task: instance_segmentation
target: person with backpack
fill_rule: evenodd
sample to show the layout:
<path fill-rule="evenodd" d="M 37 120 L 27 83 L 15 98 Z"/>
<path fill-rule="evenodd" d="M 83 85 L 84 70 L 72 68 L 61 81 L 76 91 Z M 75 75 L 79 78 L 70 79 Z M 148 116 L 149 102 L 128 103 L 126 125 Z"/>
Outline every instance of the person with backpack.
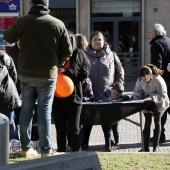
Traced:
<path fill-rule="evenodd" d="M 9 130 L 10 132 L 9 137 L 10 141 L 12 139 L 16 139 L 17 137 L 16 129 L 14 123 L 14 109 L 17 108 L 21 106 L 21 103 L 19 95 L 16 88 L 17 76 L 17 74 L 15 66 L 13 60 L 4 50 L 0 50 L 0 112 L 7 116 L 9 119 L 9 126 L 10 126 Z"/>
<path fill-rule="evenodd" d="M 54 94 L 56 87 L 56 81 L 58 74 L 58 68 L 62 66 L 72 54 L 72 49 L 67 30 L 66 29 L 64 23 L 60 20 L 50 15 L 50 11 L 48 8 L 48 0 L 30 0 L 30 9 L 28 15 L 18 18 L 10 28 L 5 31 L 4 36 L 4 40 L 10 43 L 13 43 L 20 39 L 20 49 L 18 67 L 18 73 L 21 84 L 22 104 L 19 121 L 20 127 L 22 149 L 21 154 L 22 157 L 26 157 L 35 156 L 38 154 L 36 150 L 33 149 L 33 144 L 31 140 L 31 130 L 35 104 L 37 100 L 37 110 L 39 138 L 39 142 L 41 150 L 41 158 L 49 156 L 54 155 L 52 147 L 51 138 L 51 119 L 52 103 L 54 98 Z"/>

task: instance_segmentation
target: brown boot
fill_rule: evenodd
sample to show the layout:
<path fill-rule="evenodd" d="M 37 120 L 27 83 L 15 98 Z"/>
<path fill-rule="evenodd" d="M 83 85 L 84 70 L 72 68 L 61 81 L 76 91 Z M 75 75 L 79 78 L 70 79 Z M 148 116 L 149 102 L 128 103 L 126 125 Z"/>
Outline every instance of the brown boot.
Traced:
<path fill-rule="evenodd" d="M 26 151 L 22 150 L 21 152 L 21 156 L 24 157 L 29 158 L 27 157 L 38 156 L 38 152 L 32 148 Z"/>
<path fill-rule="evenodd" d="M 41 158 L 52 156 L 56 155 L 65 154 L 65 152 L 57 152 L 57 150 L 56 149 L 52 149 L 49 153 L 43 153 L 41 154 Z"/>

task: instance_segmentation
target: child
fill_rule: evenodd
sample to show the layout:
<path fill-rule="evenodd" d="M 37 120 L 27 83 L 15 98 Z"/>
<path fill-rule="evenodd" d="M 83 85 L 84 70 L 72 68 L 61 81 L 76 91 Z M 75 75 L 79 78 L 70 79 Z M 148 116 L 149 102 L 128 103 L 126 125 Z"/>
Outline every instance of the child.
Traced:
<path fill-rule="evenodd" d="M 145 118 L 145 123 L 143 132 L 144 140 L 144 152 L 149 152 L 150 129 L 151 124 L 152 120 L 152 114 L 154 117 L 155 128 L 153 134 L 154 134 L 153 139 L 153 152 L 158 152 L 159 150 L 159 142 L 161 131 L 161 118 L 164 112 L 169 106 L 169 99 L 167 93 L 167 88 L 166 84 L 164 80 L 161 76 L 163 74 L 163 70 L 158 69 L 157 67 L 151 64 L 147 64 L 147 65 L 140 68 L 139 73 L 139 77 L 136 83 L 136 84 L 132 97 L 135 100 L 141 99 L 148 100 L 153 100 L 155 103 L 158 111 L 157 111 L 153 113 L 149 110 L 149 108 L 143 111 Z"/>
<path fill-rule="evenodd" d="M 110 102 L 113 101 L 113 102 L 115 101 L 119 101 L 119 102 L 131 99 L 129 97 L 129 96 L 121 94 L 124 92 L 124 85 L 119 83 L 120 84 L 113 84 L 112 87 L 109 88 L 105 90 L 103 100 L 106 101 Z M 111 139 L 111 145 L 113 149 L 119 149 L 119 122 L 118 122 L 111 124 L 111 130 L 112 128 L 115 144 Z"/>
<path fill-rule="evenodd" d="M 111 88 L 106 89 L 105 92 L 104 96 L 108 98 L 106 100 L 110 102 L 111 101 L 125 101 L 130 99 L 129 96 L 125 95 L 123 95 L 124 89 L 124 85 L 119 83 L 120 84 L 113 84 Z"/>

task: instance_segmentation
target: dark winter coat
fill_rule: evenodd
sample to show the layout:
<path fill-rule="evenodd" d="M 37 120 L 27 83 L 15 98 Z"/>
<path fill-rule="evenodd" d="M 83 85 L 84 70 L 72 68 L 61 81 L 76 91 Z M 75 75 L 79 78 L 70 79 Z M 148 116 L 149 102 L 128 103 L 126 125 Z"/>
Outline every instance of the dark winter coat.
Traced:
<path fill-rule="evenodd" d="M 113 84 L 116 83 L 120 83 L 124 84 L 124 70 L 122 65 L 116 53 L 112 52 L 108 45 L 105 46 L 102 50 L 98 51 L 94 51 L 91 47 L 91 45 L 90 44 L 87 48 L 86 53 L 90 61 L 91 66 L 90 75 L 90 79 L 92 82 L 92 87 L 95 99 L 97 101 L 100 96 L 103 95 L 104 90 L 108 88 Z"/>
<path fill-rule="evenodd" d="M 12 59 L 7 53 L 2 50 L 0 50 L 0 59 L 2 64 L 0 64 L 0 100 L 0 112 L 3 113 L 6 111 L 15 109 L 16 108 L 21 106 L 21 102 L 15 85 L 14 83 L 16 83 L 17 79 L 17 75 L 16 71 L 15 66 Z"/>
<path fill-rule="evenodd" d="M 18 74 L 18 68 L 19 54 L 19 49 L 17 45 L 17 43 L 15 43 L 15 45 L 11 47 L 9 47 L 7 51 L 6 51 L 9 56 L 13 59 L 17 72 Z M 18 78 L 16 85 L 17 89 L 19 94 L 21 94 L 20 86 L 20 82 Z"/>
<path fill-rule="evenodd" d="M 167 71 L 167 66 L 169 62 L 170 64 L 170 38 L 169 38 L 165 36 L 157 35 L 159 36 L 157 36 L 153 39 L 150 41 L 151 47 L 150 46 L 151 59 L 151 63 L 158 67 L 160 69 L 164 70 L 164 74 L 162 76 L 166 82 L 170 82 L 170 72 Z"/>
<path fill-rule="evenodd" d="M 25 77 L 29 77 L 46 79 L 55 78 L 57 77 L 58 69 L 72 54 L 72 49 L 68 35 L 68 33 L 63 22 L 53 16 L 49 15 L 49 9 L 45 6 L 41 5 L 37 5 L 32 7 L 27 15 L 23 17 L 19 17 L 13 25 L 9 29 L 4 32 L 4 38 L 7 42 L 12 43 L 17 42 L 18 39 L 20 39 L 20 52 L 18 72 L 19 76 Z"/>
<path fill-rule="evenodd" d="M 89 62 L 87 62 L 88 60 L 85 54 L 82 50 L 78 49 L 75 49 L 71 58 L 70 59 L 70 65 L 71 65 L 69 69 L 65 69 L 67 70 L 63 73 L 65 74 L 72 79 L 72 80 L 74 84 L 74 90 L 72 94 L 68 97 L 64 98 L 55 97 L 57 102 L 57 98 L 60 102 L 71 102 L 79 104 L 82 104 L 83 99 L 83 95 L 82 84 L 85 79 L 88 78 L 89 74 Z"/>

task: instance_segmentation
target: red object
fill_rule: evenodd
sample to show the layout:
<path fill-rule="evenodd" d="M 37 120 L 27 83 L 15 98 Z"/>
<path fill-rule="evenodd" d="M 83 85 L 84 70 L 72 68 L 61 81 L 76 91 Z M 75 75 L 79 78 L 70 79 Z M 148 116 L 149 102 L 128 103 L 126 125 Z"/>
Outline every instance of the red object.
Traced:
<path fill-rule="evenodd" d="M 69 77 L 62 73 L 59 73 L 58 76 L 56 84 L 56 90 L 54 94 L 56 97 L 60 97 L 62 98 L 67 97 L 71 95 L 74 89 L 74 85 L 73 82 Z"/>

